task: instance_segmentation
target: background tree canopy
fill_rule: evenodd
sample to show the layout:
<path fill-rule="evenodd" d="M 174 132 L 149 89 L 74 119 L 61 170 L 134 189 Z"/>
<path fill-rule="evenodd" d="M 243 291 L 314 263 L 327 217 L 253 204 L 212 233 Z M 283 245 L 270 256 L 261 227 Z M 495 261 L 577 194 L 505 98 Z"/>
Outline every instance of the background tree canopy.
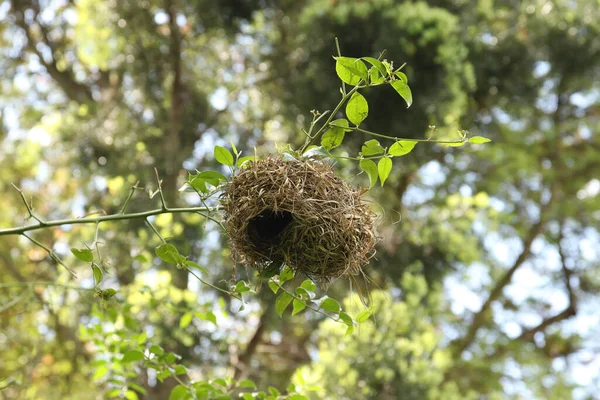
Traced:
<path fill-rule="evenodd" d="M 3 194 L 2 229 L 32 224 L 25 202 L 43 221 L 118 214 L 126 201 L 127 213 L 142 212 L 160 207 L 162 195 L 170 207 L 203 207 L 196 194 L 178 190 L 196 169 L 227 172 L 213 153 L 215 145 L 261 155 L 303 145 L 312 110 L 331 110 L 340 100 L 340 82 L 336 74 L 336 36 L 345 57 L 383 57 L 404 67 L 414 99 L 411 107 L 390 87 L 364 89 L 370 114 L 360 127 L 394 137 L 456 139 L 458 129 L 491 138 L 494 143 L 456 148 L 424 143 L 397 159 L 385 184 L 366 193 L 379 217 L 378 232 L 383 238 L 366 270 L 374 314 L 369 315 L 344 278 L 331 285 L 326 293 L 362 324 L 346 336 L 347 327 L 309 309 L 280 318 L 281 302 L 266 283 L 260 284 L 253 271 L 234 266 L 216 214 L 166 213 L 149 218 L 157 234 L 140 219 L 103 222 L 101 226 L 74 224 L 0 237 L 0 397 L 8 399 L 190 398 L 401 399 L 594 399 L 600 388 L 600 231 L 600 4 L 595 0 L 514 1 L 158 0 L 129 1 L 0 0 L 0 188 Z M 368 187 L 368 179 L 355 162 L 339 159 L 335 171 L 352 185 Z M 307 296 L 318 293 L 322 309 L 339 315 L 339 305 L 298 275 L 289 282 Z M 340 153 L 353 158 L 370 135 L 357 131 L 347 134 Z M 189 258 L 182 265 L 169 247 L 162 247 L 159 235 Z M 77 273 L 73 277 L 57 260 Z"/>

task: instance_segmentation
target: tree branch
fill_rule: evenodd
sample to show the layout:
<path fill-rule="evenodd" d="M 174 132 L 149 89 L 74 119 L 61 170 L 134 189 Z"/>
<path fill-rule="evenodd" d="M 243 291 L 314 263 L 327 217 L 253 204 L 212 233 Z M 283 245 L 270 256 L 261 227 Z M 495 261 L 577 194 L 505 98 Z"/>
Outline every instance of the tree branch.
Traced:
<path fill-rule="evenodd" d="M 454 353 L 457 357 L 473 343 L 479 330 L 484 324 L 488 316 L 492 303 L 498 299 L 502 294 L 505 287 L 511 282 L 512 278 L 516 272 L 530 256 L 531 252 L 531 247 L 535 239 L 541 232 L 545 223 L 545 215 L 551 204 L 553 195 L 551 195 L 550 199 L 541 207 L 539 220 L 530 228 L 523 240 L 523 249 L 513 264 L 496 284 L 478 312 L 474 314 L 470 325 L 466 334 L 461 338 L 457 339 L 451 343 Z"/>
<path fill-rule="evenodd" d="M 212 212 L 218 210 L 219 206 L 213 207 L 194 207 L 172 208 L 161 208 L 138 213 L 120 214 L 115 214 L 96 217 L 65 219 L 44 222 L 23 227 L 0 229 L 0 236 L 11 235 L 20 235 L 26 232 L 52 227 L 64 225 L 89 224 L 95 224 L 108 221 L 143 219 L 152 216 L 163 214 L 192 213 L 197 213 L 208 218 L 204 213 Z"/>
<path fill-rule="evenodd" d="M 42 43 L 50 49 L 51 57 L 50 61 L 45 60 L 41 52 L 36 45 L 36 41 L 32 28 L 25 20 L 25 4 L 19 0 L 11 0 L 11 8 L 15 17 L 16 24 L 24 31 L 27 39 L 27 48 L 37 56 L 40 62 L 46 69 L 48 73 L 65 93 L 69 99 L 81 103 L 89 103 L 94 101 L 91 90 L 88 86 L 76 81 L 74 74 L 71 68 L 59 68 L 56 59 L 56 49 L 54 44 L 50 41 L 46 27 L 42 24 L 38 22 L 36 24 L 40 31 L 42 38 Z M 36 19 L 40 9 L 33 9 Z"/>

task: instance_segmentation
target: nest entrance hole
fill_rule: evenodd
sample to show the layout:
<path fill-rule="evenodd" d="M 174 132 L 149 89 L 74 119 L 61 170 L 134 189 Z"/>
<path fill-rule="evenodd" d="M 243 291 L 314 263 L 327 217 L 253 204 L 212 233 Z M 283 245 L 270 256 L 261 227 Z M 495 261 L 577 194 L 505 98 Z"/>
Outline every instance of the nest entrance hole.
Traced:
<path fill-rule="evenodd" d="M 291 212 L 285 211 L 275 211 L 271 209 L 265 209 L 248 221 L 247 233 L 250 240 L 255 245 L 259 245 L 276 241 L 279 236 L 293 221 L 293 216 Z"/>

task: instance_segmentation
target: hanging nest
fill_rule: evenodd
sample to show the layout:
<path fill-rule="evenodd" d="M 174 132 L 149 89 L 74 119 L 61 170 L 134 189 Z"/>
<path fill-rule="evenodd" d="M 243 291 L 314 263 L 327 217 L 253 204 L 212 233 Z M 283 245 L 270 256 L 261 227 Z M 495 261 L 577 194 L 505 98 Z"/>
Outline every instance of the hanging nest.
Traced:
<path fill-rule="evenodd" d="M 263 272 L 284 264 L 318 282 L 325 284 L 338 277 L 358 274 L 373 255 L 376 238 L 373 225 L 374 215 L 360 197 L 360 193 L 334 174 L 331 166 L 323 162 L 311 160 L 297 160 L 285 161 L 278 157 L 271 156 L 249 164 L 230 180 L 221 197 L 224 213 L 225 227 L 229 235 L 232 254 L 235 260 Z"/>

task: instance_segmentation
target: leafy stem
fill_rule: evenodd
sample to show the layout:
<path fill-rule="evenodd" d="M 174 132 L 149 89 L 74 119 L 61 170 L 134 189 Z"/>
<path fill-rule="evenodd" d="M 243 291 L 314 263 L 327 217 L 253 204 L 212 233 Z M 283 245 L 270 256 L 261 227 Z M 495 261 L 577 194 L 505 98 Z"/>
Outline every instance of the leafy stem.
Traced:
<path fill-rule="evenodd" d="M 357 126 L 355 127 L 350 127 L 350 128 L 332 123 L 328 126 L 342 128 L 347 130 L 349 129 L 384 139 L 399 141 L 403 140 L 417 142 L 426 142 L 444 144 L 453 144 L 464 143 L 468 141 L 467 137 L 462 137 L 458 140 L 430 139 L 432 138 L 422 139 L 408 138 L 394 137 L 377 133 L 363 129 Z"/>

